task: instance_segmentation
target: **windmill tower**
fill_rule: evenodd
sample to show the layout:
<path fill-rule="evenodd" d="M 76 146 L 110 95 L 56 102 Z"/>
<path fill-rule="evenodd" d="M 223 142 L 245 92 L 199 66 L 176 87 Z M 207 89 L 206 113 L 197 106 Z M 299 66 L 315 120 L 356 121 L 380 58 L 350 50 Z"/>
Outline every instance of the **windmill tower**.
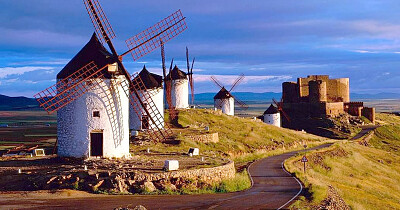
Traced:
<path fill-rule="evenodd" d="M 140 91 L 141 96 L 147 95 L 151 95 L 150 96 L 155 105 L 155 107 L 161 115 L 161 119 L 157 125 L 151 122 L 149 118 L 146 114 L 144 110 L 140 110 L 140 114 L 141 118 L 140 119 L 131 106 L 129 116 L 129 126 L 130 130 L 141 130 L 154 128 L 158 127 L 158 128 L 162 129 L 164 125 L 164 105 L 163 98 L 164 94 L 163 85 L 163 81 L 162 76 L 155 74 L 151 73 L 147 70 L 145 66 L 144 66 L 140 73 L 139 73 L 135 79 L 139 79 L 143 81 L 144 85 Z M 156 116 L 150 116 L 154 118 Z M 143 98 L 140 100 L 144 100 Z"/>
<path fill-rule="evenodd" d="M 119 55 L 111 41 L 115 36 L 113 30 L 97 0 L 84 0 L 86 8 L 94 26 L 97 36 L 101 38 L 102 44 L 106 43 L 111 51 L 110 54 L 94 35 L 88 43 L 57 76 L 58 80 L 56 84 L 34 95 L 38 102 L 48 113 L 59 112 L 58 118 L 60 132 L 58 139 L 58 156 L 79 157 L 101 156 L 106 157 L 120 157 L 129 155 L 129 142 L 127 132 L 129 128 L 129 103 L 139 118 L 143 110 L 154 125 L 163 125 L 162 116 L 148 91 L 142 91 L 146 87 L 141 78 L 135 75 L 131 76 L 125 68 L 122 62 L 123 57 L 130 53 L 135 61 L 160 46 L 160 42 L 166 42 L 181 33 L 187 28 L 184 18 L 179 10 L 151 27 L 134 36 L 126 41 L 129 50 Z M 166 124 L 164 127 L 159 126 L 145 130 L 152 141 L 164 141 L 174 135 Z"/>
<path fill-rule="evenodd" d="M 246 109 L 248 108 L 247 104 L 246 104 L 235 97 L 231 94 L 231 91 L 244 79 L 244 75 L 242 73 L 234 82 L 232 85 L 231 89 L 229 91 L 223 86 L 221 84 L 214 76 L 211 76 L 211 80 L 214 81 L 215 84 L 221 88 L 219 92 L 214 96 L 214 108 L 222 111 L 222 113 L 229 115 L 234 116 L 234 106 L 235 102 L 240 105 L 241 108 Z"/>
<path fill-rule="evenodd" d="M 280 120 L 280 125 L 281 123 L 280 128 L 282 125 L 282 120 L 287 120 L 285 121 L 284 121 L 283 125 L 289 126 L 291 122 L 291 120 L 288 114 L 284 111 L 283 106 L 283 98 L 281 98 L 280 102 L 278 102 L 274 99 L 272 99 L 274 104 L 276 105 L 276 108 L 278 112 L 284 116 L 284 117 L 285 118 Z"/>
<path fill-rule="evenodd" d="M 281 127 L 281 120 L 280 113 L 277 108 L 273 105 L 271 104 L 269 108 L 265 111 L 263 115 L 264 117 L 264 122 L 267 124 L 273 125 L 279 127 Z"/>
<path fill-rule="evenodd" d="M 129 100 L 122 87 L 117 83 L 127 82 L 123 75 L 113 75 L 112 72 L 117 72 L 117 65 L 111 58 L 112 54 L 107 51 L 97 38 L 94 33 L 90 40 L 74 58 L 58 73 L 57 78 L 58 84 L 76 73 L 80 67 L 92 61 L 102 66 L 108 66 L 101 70 L 100 74 L 92 77 L 89 85 L 96 85 L 97 87 L 91 88 L 84 94 L 61 109 L 57 111 L 58 124 L 57 122 L 58 152 L 59 156 L 69 156 L 78 157 L 89 156 L 120 157 L 129 155 L 129 118 L 127 118 L 129 111 Z"/>
<path fill-rule="evenodd" d="M 175 66 L 169 73 L 166 77 L 166 80 L 170 80 L 171 82 L 171 97 L 172 107 L 176 108 L 177 109 L 184 109 L 189 108 L 189 98 L 188 81 L 187 74 L 179 69 L 176 64 Z"/>

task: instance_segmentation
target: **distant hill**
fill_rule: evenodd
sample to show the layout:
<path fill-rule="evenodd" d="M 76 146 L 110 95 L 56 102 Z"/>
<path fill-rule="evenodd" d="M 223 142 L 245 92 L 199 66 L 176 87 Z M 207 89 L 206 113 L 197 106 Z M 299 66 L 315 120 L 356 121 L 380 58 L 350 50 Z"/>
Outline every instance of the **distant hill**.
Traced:
<path fill-rule="evenodd" d="M 400 99 L 400 94 L 398 93 L 383 93 L 371 94 L 367 94 L 351 93 L 350 95 L 350 99 L 354 101 L 356 99 Z"/>
<path fill-rule="evenodd" d="M 243 92 L 233 92 L 232 94 L 240 100 L 243 101 L 253 103 L 260 103 L 271 102 L 273 97 L 274 98 L 279 101 L 281 97 L 281 93 L 267 92 L 263 93 Z M 213 97 L 214 97 L 216 93 L 198 93 L 200 94 L 195 94 L 195 103 L 198 104 L 213 104 Z"/>
<path fill-rule="evenodd" d="M 0 110 L 4 111 L 19 110 L 33 110 L 38 109 L 40 108 L 38 103 L 35 99 L 31 98 L 23 97 L 11 97 L 3 95 L 0 94 Z"/>

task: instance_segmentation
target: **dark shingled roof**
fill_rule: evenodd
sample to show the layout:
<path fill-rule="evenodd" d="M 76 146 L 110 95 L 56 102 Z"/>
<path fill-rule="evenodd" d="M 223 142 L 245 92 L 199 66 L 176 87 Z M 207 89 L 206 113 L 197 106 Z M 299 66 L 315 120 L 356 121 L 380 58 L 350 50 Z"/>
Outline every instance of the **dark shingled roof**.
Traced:
<path fill-rule="evenodd" d="M 144 66 L 140 73 L 139 73 L 137 77 L 140 77 L 142 80 L 146 88 L 147 89 L 162 88 L 162 83 L 163 81 L 162 76 L 155 74 L 151 73 L 147 70 L 145 66 Z"/>
<path fill-rule="evenodd" d="M 185 79 L 187 79 L 187 74 L 179 69 L 175 64 L 175 67 L 172 69 L 170 74 L 168 74 L 166 79 L 168 80 L 170 79 L 170 75 L 171 73 L 172 80 Z"/>
<path fill-rule="evenodd" d="M 114 63 L 114 59 L 112 58 L 112 54 L 108 52 L 105 48 L 99 41 L 94 32 L 90 40 L 75 56 L 57 75 L 57 79 L 62 79 L 67 77 L 77 71 L 84 66 L 93 60 L 99 69 L 100 68 L 108 64 Z M 103 72 L 106 78 L 111 78 L 111 76 L 108 72 L 108 70 L 106 67 Z"/>
<path fill-rule="evenodd" d="M 278 109 L 274 106 L 271 104 L 269 108 L 263 113 L 266 114 L 274 114 L 279 113 Z"/>
<path fill-rule="evenodd" d="M 223 86 L 220 91 L 214 96 L 214 99 L 222 99 L 233 98 L 233 97 Z"/>

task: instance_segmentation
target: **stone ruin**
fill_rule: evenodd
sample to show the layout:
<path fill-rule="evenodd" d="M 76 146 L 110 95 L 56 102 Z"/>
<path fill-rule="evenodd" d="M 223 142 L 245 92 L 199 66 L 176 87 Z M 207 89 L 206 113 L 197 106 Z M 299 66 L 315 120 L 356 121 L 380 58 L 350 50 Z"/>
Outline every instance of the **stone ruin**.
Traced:
<path fill-rule="evenodd" d="M 284 82 L 282 85 L 283 92 L 282 93 L 282 108 L 291 118 L 320 117 L 326 116 L 331 117 L 339 116 L 345 113 L 355 116 L 363 116 L 370 120 L 373 124 L 375 121 L 375 108 L 364 107 L 363 102 L 350 102 L 349 82 L 349 78 L 330 79 L 328 75 L 310 75 L 304 78 L 297 78 L 297 82 Z"/>

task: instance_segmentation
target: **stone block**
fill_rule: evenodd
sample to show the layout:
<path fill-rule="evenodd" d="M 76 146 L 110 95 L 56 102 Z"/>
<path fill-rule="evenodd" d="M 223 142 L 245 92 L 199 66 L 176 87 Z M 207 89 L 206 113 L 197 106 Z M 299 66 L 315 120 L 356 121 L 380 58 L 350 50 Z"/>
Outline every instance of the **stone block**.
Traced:
<path fill-rule="evenodd" d="M 164 163 L 164 170 L 169 171 L 178 170 L 179 168 L 179 161 L 177 160 L 166 160 Z"/>

